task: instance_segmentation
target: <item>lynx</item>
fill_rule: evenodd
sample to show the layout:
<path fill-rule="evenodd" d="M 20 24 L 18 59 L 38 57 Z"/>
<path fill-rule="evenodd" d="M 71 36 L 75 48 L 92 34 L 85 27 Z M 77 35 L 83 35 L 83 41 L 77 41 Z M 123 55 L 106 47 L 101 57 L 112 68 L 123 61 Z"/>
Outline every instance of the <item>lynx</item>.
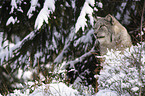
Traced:
<path fill-rule="evenodd" d="M 100 53 L 101 56 L 106 54 L 107 53 L 107 49 L 110 50 L 112 49 L 122 51 L 128 47 L 131 47 L 132 45 L 131 38 L 126 29 L 126 28 L 121 25 L 115 18 L 116 17 L 114 17 L 109 14 L 105 17 L 103 17 L 97 18 L 96 23 L 94 27 L 94 33 L 97 40 L 99 41 Z M 104 63 L 103 57 L 101 60 L 100 58 L 101 66 L 103 66 L 103 61 Z M 96 93 L 98 90 L 98 82 L 96 82 Z M 98 71 L 98 69 L 94 70 L 97 71 Z M 103 69 L 104 68 L 100 69 L 103 70 Z"/>
<path fill-rule="evenodd" d="M 125 27 L 120 24 L 113 16 L 109 14 L 110 15 L 108 15 L 105 17 L 98 18 L 96 21 L 94 32 L 94 33 L 100 44 L 99 46 L 100 48 L 100 54 L 102 55 L 106 54 L 107 50 L 108 47 L 109 50 L 112 49 L 123 51 L 126 48 L 131 46 L 132 45 L 131 38 L 127 31 Z"/>

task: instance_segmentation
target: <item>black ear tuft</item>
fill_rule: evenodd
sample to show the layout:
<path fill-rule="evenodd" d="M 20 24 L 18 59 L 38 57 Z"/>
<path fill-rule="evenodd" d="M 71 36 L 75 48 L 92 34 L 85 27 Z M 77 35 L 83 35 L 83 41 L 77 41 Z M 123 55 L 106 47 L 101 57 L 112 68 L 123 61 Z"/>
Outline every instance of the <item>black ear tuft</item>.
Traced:
<path fill-rule="evenodd" d="M 112 42 L 112 35 L 111 33 L 110 41 Z"/>

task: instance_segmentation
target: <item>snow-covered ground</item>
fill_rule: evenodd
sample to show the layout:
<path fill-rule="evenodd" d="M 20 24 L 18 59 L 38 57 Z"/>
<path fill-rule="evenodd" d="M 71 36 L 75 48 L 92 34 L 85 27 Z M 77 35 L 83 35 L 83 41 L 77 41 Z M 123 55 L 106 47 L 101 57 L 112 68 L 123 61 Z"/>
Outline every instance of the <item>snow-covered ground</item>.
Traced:
<path fill-rule="evenodd" d="M 11 93 L 7 96 L 41 96 L 67 96 L 138 96 L 139 92 L 141 86 L 145 86 L 144 83 L 145 85 L 145 52 L 144 50 L 140 51 L 142 47 L 142 49 L 145 49 L 145 43 L 143 43 L 143 46 L 139 45 L 139 44 L 136 46 L 132 46 L 132 47 L 125 50 L 123 54 L 119 51 L 112 51 L 114 50 L 108 51 L 107 55 L 104 55 L 105 61 L 103 67 L 103 71 L 102 69 L 99 76 L 98 74 L 98 79 L 99 87 L 98 85 L 99 91 L 99 92 L 95 94 L 89 90 L 94 90 L 93 87 L 89 86 L 84 86 L 79 83 L 79 80 L 76 80 L 74 84 L 74 85 L 67 86 L 66 84 L 58 81 L 54 80 L 49 84 L 45 84 L 41 82 L 31 82 L 26 80 L 27 84 L 26 82 L 27 87 L 25 86 L 23 86 L 23 90 L 14 90 L 14 93 Z M 138 70 L 139 55 L 141 51 L 142 57 L 141 58 L 142 63 L 140 69 L 141 67 L 140 74 Z M 26 76 L 30 77 L 32 71 L 26 71 L 24 74 L 26 75 L 22 77 L 25 79 L 31 79 Z M 22 72 L 20 69 L 19 72 L 18 77 L 21 77 Z M 140 75 L 141 77 L 141 78 L 139 77 Z"/>

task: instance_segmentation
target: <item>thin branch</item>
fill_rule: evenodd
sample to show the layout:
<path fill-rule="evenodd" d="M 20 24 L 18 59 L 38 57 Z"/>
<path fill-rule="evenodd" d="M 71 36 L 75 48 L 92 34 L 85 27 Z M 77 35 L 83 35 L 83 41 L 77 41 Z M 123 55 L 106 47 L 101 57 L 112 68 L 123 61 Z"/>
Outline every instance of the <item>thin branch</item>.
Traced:
<path fill-rule="evenodd" d="M 90 51 L 84 54 L 78 58 L 77 58 L 74 60 L 67 62 L 63 68 L 64 68 L 68 65 L 70 64 L 72 68 L 73 67 L 74 69 L 74 65 L 79 62 L 82 62 L 85 58 L 91 56 L 95 51 L 96 53 L 95 46 L 96 46 L 98 42 L 97 38 L 94 44 L 94 45 Z"/>

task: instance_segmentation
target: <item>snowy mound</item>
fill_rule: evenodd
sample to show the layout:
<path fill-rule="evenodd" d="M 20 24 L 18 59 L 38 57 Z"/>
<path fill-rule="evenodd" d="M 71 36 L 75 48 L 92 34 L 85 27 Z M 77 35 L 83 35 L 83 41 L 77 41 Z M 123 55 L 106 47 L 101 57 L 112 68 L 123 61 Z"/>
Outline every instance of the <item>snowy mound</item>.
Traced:
<path fill-rule="evenodd" d="M 55 83 L 57 84 L 53 83 L 55 84 L 50 84 L 39 86 L 39 87 L 35 89 L 35 91 L 31 94 L 28 96 L 75 96 L 79 93 L 77 91 L 67 86 L 63 83 Z"/>
<path fill-rule="evenodd" d="M 119 96 L 117 93 L 117 92 L 109 90 L 101 90 L 96 94 L 94 95 L 97 96 Z"/>

